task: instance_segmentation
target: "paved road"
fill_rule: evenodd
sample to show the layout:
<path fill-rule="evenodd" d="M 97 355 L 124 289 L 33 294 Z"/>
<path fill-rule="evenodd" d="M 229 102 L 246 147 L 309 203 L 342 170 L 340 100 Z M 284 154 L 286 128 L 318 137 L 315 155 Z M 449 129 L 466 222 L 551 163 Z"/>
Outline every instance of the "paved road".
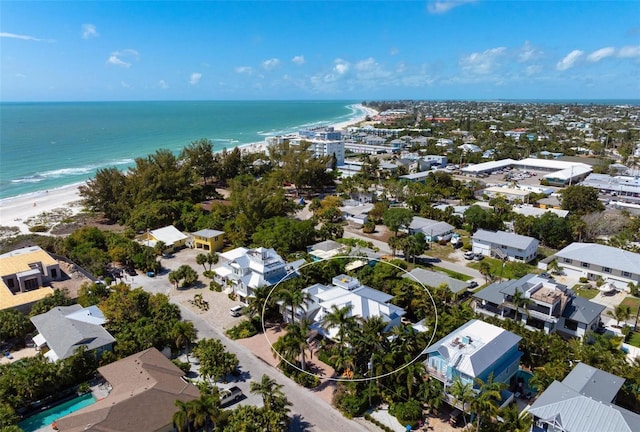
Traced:
<path fill-rule="evenodd" d="M 228 313 L 227 297 L 216 297 L 220 304 L 212 304 L 208 312 L 198 313 L 183 303 L 192 298 L 194 293 L 201 292 L 207 289 L 193 289 L 182 291 L 176 291 L 167 280 L 167 271 L 154 278 L 148 278 L 145 274 L 133 277 L 133 288 L 142 286 L 148 292 L 168 294 L 173 302 L 179 306 L 183 319 L 191 321 L 198 331 L 198 338 L 219 338 L 229 351 L 236 354 L 243 374 L 238 380 L 227 385 L 238 385 L 246 396 L 239 404 L 263 405 L 261 399 L 249 392 L 250 380 L 259 381 L 264 373 L 284 386 L 283 391 L 293 404 L 290 408 L 293 419 L 290 431 L 307 431 L 330 432 L 348 431 L 365 432 L 370 430 L 359 422 L 347 419 L 329 404 L 315 395 L 312 390 L 305 389 L 286 377 L 279 371 L 258 358 L 245 347 L 227 338 L 222 329 L 233 325 L 238 318 L 231 318 Z M 189 264 L 196 269 L 195 258 L 197 251 L 185 249 L 169 259 L 165 257 L 162 261 L 163 266 L 168 270 L 177 268 L 182 264 Z"/>

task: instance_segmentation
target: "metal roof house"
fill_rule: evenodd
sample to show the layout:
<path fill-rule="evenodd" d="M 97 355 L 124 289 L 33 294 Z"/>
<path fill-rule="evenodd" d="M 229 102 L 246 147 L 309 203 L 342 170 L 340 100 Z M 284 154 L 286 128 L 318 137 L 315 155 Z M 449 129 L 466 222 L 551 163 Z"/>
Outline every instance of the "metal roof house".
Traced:
<path fill-rule="evenodd" d="M 528 262 L 536 258 L 539 244 L 539 241 L 535 238 L 502 231 L 498 231 L 494 232 L 480 229 L 472 236 L 472 249 L 474 253 L 479 253 L 486 256 L 494 256 L 501 259 L 506 258 L 515 261 Z"/>
<path fill-rule="evenodd" d="M 98 357 L 104 351 L 111 351 L 115 340 L 102 326 L 106 321 L 105 317 L 97 306 L 91 306 L 86 309 L 77 304 L 74 305 L 56 307 L 45 313 L 32 317 L 31 320 L 39 332 L 33 339 L 37 347 L 41 350 L 46 344 L 48 351 L 43 355 L 53 362 L 71 357 L 79 347 L 85 347 L 89 351 L 94 351 Z"/>
<path fill-rule="evenodd" d="M 474 310 L 478 313 L 503 319 L 516 319 L 531 330 L 541 330 L 547 333 L 557 332 L 563 336 L 583 338 L 587 332 L 597 329 L 600 323 L 600 316 L 604 311 L 606 307 L 574 295 L 566 286 L 549 279 L 532 274 L 528 274 L 519 279 L 495 283 L 474 294 L 475 304 Z M 520 293 L 529 303 L 519 307 L 516 314 L 516 306 L 513 302 L 516 291 Z"/>
<path fill-rule="evenodd" d="M 311 328 L 317 330 L 321 334 L 331 339 L 335 339 L 338 333 L 338 327 L 323 328 L 323 319 L 334 307 L 341 308 L 348 306 L 352 307 L 348 315 L 366 319 L 372 317 L 381 317 L 386 324 L 386 331 L 400 324 L 401 318 L 405 313 L 404 309 L 390 303 L 394 296 L 361 284 L 357 278 L 342 274 L 334 277 L 331 285 L 315 284 L 302 290 L 309 294 L 311 300 L 305 305 L 299 307 L 295 314 L 296 318 L 306 317 L 312 320 Z M 290 309 L 282 311 L 284 319 L 290 321 Z"/>
<path fill-rule="evenodd" d="M 619 289 L 628 289 L 627 285 L 630 281 L 635 284 L 640 283 L 640 254 L 627 251 L 614 247 L 593 243 L 582 243 L 574 242 L 553 255 L 566 274 L 578 277 L 585 277 L 590 280 L 597 280 L 601 277 L 607 282 L 614 284 Z M 540 268 L 546 269 L 546 263 L 539 263 Z"/>
<path fill-rule="evenodd" d="M 532 432 L 600 432 L 604 431 L 627 432 L 632 432 L 640 430 L 640 415 L 615 405 L 615 397 L 625 380 L 620 377 L 592 367 L 582 363 L 578 363 L 562 382 L 554 381 L 538 398 L 527 411 L 533 416 Z"/>
<path fill-rule="evenodd" d="M 450 277 L 446 274 L 427 270 L 420 268 L 416 268 L 405 274 L 401 277 L 406 278 L 410 278 L 430 287 L 437 287 L 443 284 L 446 284 L 451 293 L 458 296 L 465 292 L 468 288 L 469 283 L 461 280 Z"/>
<path fill-rule="evenodd" d="M 492 373 L 495 381 L 508 383 L 517 371 L 522 353 L 518 348 L 521 337 L 511 332 L 480 320 L 473 319 L 425 349 L 424 354 L 428 355 L 424 363 L 428 373 L 445 384 L 445 390 L 458 378 L 462 381 L 477 387 L 476 378 L 486 381 Z"/>
<path fill-rule="evenodd" d="M 190 237 L 180 231 L 174 225 L 170 225 L 165 227 L 149 231 L 143 234 L 140 238 L 142 244 L 149 247 L 154 247 L 158 242 L 162 242 L 166 245 L 166 250 L 170 251 L 179 249 L 185 246 Z"/>

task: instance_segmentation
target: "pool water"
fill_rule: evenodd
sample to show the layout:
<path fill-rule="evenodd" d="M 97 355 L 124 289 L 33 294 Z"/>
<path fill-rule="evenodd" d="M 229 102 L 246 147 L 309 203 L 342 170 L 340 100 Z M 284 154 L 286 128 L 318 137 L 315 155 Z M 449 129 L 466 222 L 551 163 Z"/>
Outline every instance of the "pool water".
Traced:
<path fill-rule="evenodd" d="M 17 425 L 26 432 L 33 432 L 45 426 L 50 426 L 54 421 L 83 408 L 96 402 L 96 400 L 91 393 L 89 393 L 75 398 L 53 407 L 27 418 Z"/>

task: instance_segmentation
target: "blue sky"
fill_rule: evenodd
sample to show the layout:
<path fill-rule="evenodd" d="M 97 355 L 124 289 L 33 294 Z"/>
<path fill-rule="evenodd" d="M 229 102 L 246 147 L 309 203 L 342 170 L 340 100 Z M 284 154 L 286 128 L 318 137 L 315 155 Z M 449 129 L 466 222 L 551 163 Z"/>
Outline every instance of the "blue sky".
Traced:
<path fill-rule="evenodd" d="M 0 100 L 5 101 L 161 100 L 324 99 L 357 100 L 390 99 L 585 99 L 640 98 L 640 1 L 543 1 L 451 0 L 417 1 L 237 1 L 233 2 L 151 1 L 5 1 L 0 2 Z"/>

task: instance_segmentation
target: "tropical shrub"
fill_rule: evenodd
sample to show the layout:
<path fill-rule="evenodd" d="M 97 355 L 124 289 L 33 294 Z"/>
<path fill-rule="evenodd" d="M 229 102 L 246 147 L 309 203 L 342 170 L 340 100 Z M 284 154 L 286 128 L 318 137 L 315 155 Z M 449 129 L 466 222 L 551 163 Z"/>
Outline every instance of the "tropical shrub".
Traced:
<path fill-rule="evenodd" d="M 253 320 L 246 320 L 241 322 L 237 325 L 227 330 L 226 333 L 228 337 L 234 340 L 247 338 L 253 336 L 258 333 L 258 329 L 255 324 Z"/>

